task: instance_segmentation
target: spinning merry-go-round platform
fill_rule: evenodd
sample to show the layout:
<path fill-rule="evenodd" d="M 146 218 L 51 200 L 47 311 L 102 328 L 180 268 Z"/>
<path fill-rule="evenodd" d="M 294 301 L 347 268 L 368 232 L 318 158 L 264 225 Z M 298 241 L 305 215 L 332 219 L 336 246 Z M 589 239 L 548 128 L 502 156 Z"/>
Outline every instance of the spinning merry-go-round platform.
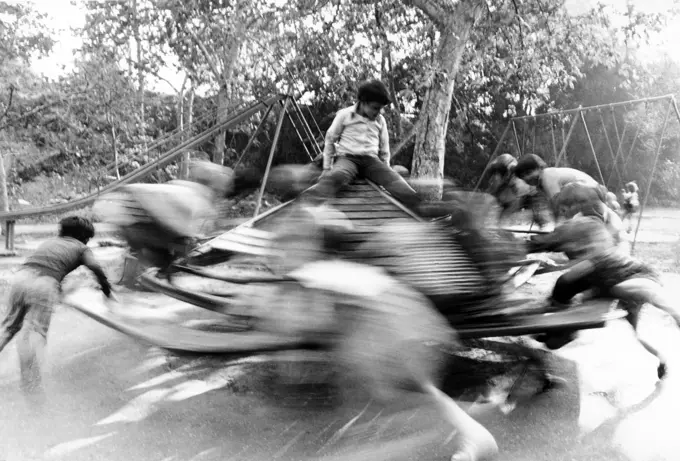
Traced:
<path fill-rule="evenodd" d="M 233 353 L 306 347 L 305 339 L 288 334 L 258 331 L 247 318 L 230 310 L 230 302 L 249 284 L 239 282 L 239 271 L 219 263 L 238 257 L 240 261 L 266 257 L 275 251 L 273 233 L 294 201 L 290 201 L 277 207 L 196 247 L 179 267 L 183 268 L 170 283 L 153 269 L 142 274 L 140 281 L 152 292 L 120 291 L 117 302 L 108 302 L 98 293 L 85 289 L 69 294 L 63 302 L 99 322 L 142 341 L 167 349 L 208 353 Z M 451 243 L 442 256 L 442 246 L 432 245 L 436 238 L 418 235 L 406 243 L 407 253 L 399 256 L 409 260 L 409 278 L 416 281 L 418 287 L 434 293 L 456 286 L 461 295 L 483 295 L 476 301 L 475 310 L 467 310 L 464 317 L 453 315 L 448 318 L 462 339 L 553 333 L 603 327 L 607 321 L 625 316 L 623 311 L 612 309 L 612 300 L 593 300 L 561 312 L 547 312 L 545 301 L 523 298 L 515 293 L 501 297 L 485 296 L 491 291 L 463 248 Z M 357 181 L 342 191 L 329 205 L 344 213 L 355 227 L 360 238 L 363 229 L 368 233 L 382 225 L 397 223 L 406 226 L 421 220 L 379 187 L 366 181 Z M 515 288 L 528 279 L 538 266 L 538 262 L 516 267 L 506 283 Z M 347 259 L 362 263 L 385 265 L 390 261 L 361 260 L 359 251 L 354 258 L 350 250 Z M 268 275 L 260 271 L 261 282 L 266 283 Z M 431 263 L 436 256 L 437 266 Z"/>

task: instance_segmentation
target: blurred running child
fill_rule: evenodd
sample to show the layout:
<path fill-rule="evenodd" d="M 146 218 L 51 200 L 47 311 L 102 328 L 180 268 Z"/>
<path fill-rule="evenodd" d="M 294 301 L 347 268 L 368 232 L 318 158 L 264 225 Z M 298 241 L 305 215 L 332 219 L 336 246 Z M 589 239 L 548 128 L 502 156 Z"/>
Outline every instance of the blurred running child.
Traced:
<path fill-rule="evenodd" d="M 552 304 L 559 308 L 568 307 L 577 294 L 591 290 L 594 296 L 618 299 L 621 307 L 628 312 L 627 320 L 633 328 L 641 345 L 659 359 L 658 375 L 661 379 L 666 373 L 666 360 L 657 349 L 639 336 L 638 327 L 641 306 L 648 303 L 668 313 L 680 328 L 680 311 L 671 294 L 664 288 L 656 271 L 646 264 L 619 250 L 616 241 L 604 221 L 606 206 L 600 201 L 582 206 L 581 213 L 556 229 L 552 236 L 534 236 L 529 244 L 529 252 L 552 251 L 561 251 L 577 262 L 557 280 L 551 296 Z"/>
<path fill-rule="evenodd" d="M 640 205 L 638 192 L 639 188 L 635 180 L 625 184 L 625 188 L 621 192 L 623 202 L 622 211 L 622 222 L 628 222 L 627 231 L 628 233 L 632 232 L 632 221 L 633 215 L 639 211 Z"/>
<path fill-rule="evenodd" d="M 513 172 L 518 161 L 512 155 L 505 153 L 500 155 L 489 164 L 488 172 L 490 176 L 488 192 L 495 197 L 501 207 L 501 211 L 498 221 L 502 221 L 514 213 L 525 208 L 531 209 L 534 222 L 542 229 L 548 224 L 549 220 L 545 214 L 546 210 L 545 201 L 536 189 L 517 177 Z"/>
<path fill-rule="evenodd" d="M 565 167 L 548 167 L 542 158 L 534 154 L 527 154 L 520 158 L 514 170 L 515 175 L 530 185 L 537 187 L 538 191 L 544 195 L 552 207 L 554 216 L 556 220 L 560 217 L 560 211 L 555 201 L 555 199 L 565 185 L 574 182 L 580 182 L 592 185 L 598 185 L 598 183 L 589 175 L 579 170 Z"/>
<path fill-rule="evenodd" d="M 10 286 L 8 300 L 5 313 L 0 325 L 0 352 L 24 326 L 18 341 L 17 348 L 20 360 L 22 390 L 28 393 L 42 393 L 41 374 L 41 365 L 43 361 L 47 334 L 54 306 L 60 299 L 62 280 L 70 273 L 82 265 L 89 269 L 94 273 L 105 296 L 111 297 L 111 286 L 103 270 L 86 244 L 94 235 L 94 226 L 88 218 L 72 216 L 61 220 L 59 224 L 59 236 L 50 239 L 38 247 L 24 262 L 14 276 Z"/>

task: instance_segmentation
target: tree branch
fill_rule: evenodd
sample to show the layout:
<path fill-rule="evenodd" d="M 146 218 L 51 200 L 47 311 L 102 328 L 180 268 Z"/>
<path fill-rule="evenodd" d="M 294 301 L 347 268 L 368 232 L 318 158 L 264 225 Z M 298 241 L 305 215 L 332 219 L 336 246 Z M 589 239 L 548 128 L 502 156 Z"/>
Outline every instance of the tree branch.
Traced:
<path fill-rule="evenodd" d="M 188 32 L 195 43 L 196 44 L 206 60 L 211 70 L 214 74 L 217 81 L 221 81 L 223 86 L 228 87 L 229 81 L 224 81 L 223 76 L 215 64 L 208 51 L 204 44 L 193 31 L 189 28 L 187 28 Z"/>
<path fill-rule="evenodd" d="M 518 6 L 516 2 L 516 0 L 512 0 L 514 7 L 518 20 L 519 32 L 521 48 L 524 49 L 523 34 L 522 26 L 521 23 L 521 19 Z"/>
<path fill-rule="evenodd" d="M 449 0 L 405 0 L 405 4 L 414 6 L 420 9 L 432 22 L 438 26 L 443 26 L 447 17 L 449 17 L 455 13 L 455 5 Z"/>
<path fill-rule="evenodd" d="M 66 95 L 54 101 L 47 103 L 41 105 L 34 108 L 27 112 L 22 114 L 13 121 L 16 122 L 29 117 L 43 110 L 56 105 L 73 96 L 85 93 L 87 91 L 83 90 Z M 10 126 L 12 123 L 8 121 L 1 125 L 0 126 L 0 131 L 1 131 Z"/>
<path fill-rule="evenodd" d="M 8 103 L 4 112 L 0 117 L 0 121 L 4 120 L 7 116 L 13 102 L 13 95 L 15 90 L 15 86 L 11 83 L 9 89 L 9 94 Z"/>

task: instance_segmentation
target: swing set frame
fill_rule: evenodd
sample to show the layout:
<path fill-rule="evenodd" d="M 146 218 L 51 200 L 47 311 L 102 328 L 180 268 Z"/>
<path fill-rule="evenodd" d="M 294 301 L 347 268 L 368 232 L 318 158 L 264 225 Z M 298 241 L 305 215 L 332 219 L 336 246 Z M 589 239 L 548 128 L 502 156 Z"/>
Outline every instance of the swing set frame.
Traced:
<path fill-rule="evenodd" d="M 638 124 L 633 140 L 626 155 L 624 147 L 624 140 L 628 125 L 624 124 L 623 129 L 620 133 L 616 121 L 616 117 L 612 117 L 618 144 L 615 150 L 606 128 L 603 111 L 610 110 L 613 116 L 615 107 L 628 107 L 644 104 L 646 108 L 650 103 L 667 101 L 667 107 L 655 150 L 653 164 L 638 216 L 636 227 L 630 251 L 634 251 L 643 213 L 645 209 L 651 188 L 654 181 L 662 144 L 666 133 L 671 112 L 674 112 L 676 120 L 680 123 L 680 113 L 674 94 L 618 102 L 549 112 L 541 114 L 512 117 L 508 122 L 474 190 L 479 188 L 492 162 L 499 154 L 500 150 L 504 147 L 507 136 L 512 132 L 514 139 L 511 143 L 515 149 L 518 157 L 527 153 L 527 122 L 550 117 L 551 137 L 556 168 L 566 157 L 566 153 L 569 142 L 577 125 L 582 122 L 590 149 L 602 184 L 609 188 L 614 174 L 617 174 L 619 181 L 625 183 L 624 179 L 627 174 L 626 166 L 631 158 L 640 133 L 641 124 Z M 614 169 L 605 180 L 585 116 L 589 112 L 597 112 L 604 130 L 607 149 L 613 162 Z M 574 115 L 572 119 L 566 134 L 562 125 L 562 144 L 558 152 L 558 144 L 555 134 L 555 125 L 554 120 L 566 115 Z M 536 125 L 534 123 L 532 148 L 535 144 L 536 134 Z M 518 126 L 521 122 L 523 126 L 522 137 L 518 133 Z M 623 161 L 621 172 L 618 167 L 619 158 Z"/>

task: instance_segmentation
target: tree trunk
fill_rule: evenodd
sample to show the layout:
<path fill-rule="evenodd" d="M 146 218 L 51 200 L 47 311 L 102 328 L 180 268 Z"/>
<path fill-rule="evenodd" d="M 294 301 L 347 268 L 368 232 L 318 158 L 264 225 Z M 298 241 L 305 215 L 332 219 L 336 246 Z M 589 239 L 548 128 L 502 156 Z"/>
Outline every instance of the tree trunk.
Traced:
<path fill-rule="evenodd" d="M 120 179 L 119 162 L 119 157 L 117 149 L 117 143 L 115 127 L 111 124 L 111 130 L 112 146 L 114 157 L 114 161 L 116 178 L 119 180 Z"/>
<path fill-rule="evenodd" d="M 193 112 L 194 98 L 195 94 L 193 88 L 191 88 L 188 97 L 188 102 L 184 109 L 185 109 L 186 113 L 186 124 L 187 134 L 190 138 L 193 134 Z M 188 150 L 182 154 L 182 179 L 187 179 L 188 175 L 188 170 L 189 164 L 191 160 L 191 154 L 189 150 Z"/>
<path fill-rule="evenodd" d="M 145 81 L 142 61 L 143 57 L 142 42 L 140 35 L 140 20 L 137 6 L 137 0 L 132 0 L 132 5 L 134 17 L 134 37 L 136 49 L 137 81 L 138 79 L 138 100 L 140 120 L 140 129 L 144 145 L 144 149 L 148 150 L 146 138 L 145 121 L 145 104 L 144 99 L 145 85 Z"/>
<path fill-rule="evenodd" d="M 9 203 L 7 181 L 7 172 L 10 168 L 6 167 L 5 157 L 2 155 L 0 155 L 0 210 L 5 212 L 9 211 Z M 5 222 L 2 222 L 2 232 L 4 233 L 5 226 Z"/>
<path fill-rule="evenodd" d="M 224 160 L 226 144 L 226 130 L 221 129 L 215 139 L 215 142 L 212 159 L 213 162 L 219 165 L 224 165 Z M 217 96 L 218 124 L 222 122 L 226 119 L 229 107 L 229 100 L 226 86 L 220 88 L 220 90 Z"/>
<path fill-rule="evenodd" d="M 394 115 L 395 130 L 396 139 L 400 139 L 403 133 L 400 108 L 396 92 L 392 65 L 391 48 L 387 34 L 383 24 L 382 6 L 377 2 L 375 5 L 375 17 L 380 39 L 380 43 L 382 55 L 381 64 L 381 77 L 383 82 L 387 82 L 387 86 L 392 100 L 392 111 Z"/>
<path fill-rule="evenodd" d="M 238 32 L 227 49 L 222 72 L 220 90 L 217 96 L 218 116 L 218 122 L 223 122 L 227 118 L 231 103 L 231 96 L 230 85 L 237 62 L 238 56 L 240 52 L 243 36 L 241 32 Z M 218 164 L 223 165 L 225 156 L 226 142 L 226 131 L 221 129 L 215 140 L 213 162 Z"/>
<path fill-rule="evenodd" d="M 456 73 L 472 29 L 483 13 L 486 3 L 482 0 L 460 0 L 455 3 L 450 0 L 412 0 L 413 5 L 424 11 L 436 25 L 440 33 L 440 37 L 435 57 L 435 65 L 418 124 L 411 174 L 412 178 L 419 178 L 433 180 L 434 185 L 421 192 L 429 198 L 436 199 L 441 197 L 443 186 L 445 146 L 451 104 Z"/>

